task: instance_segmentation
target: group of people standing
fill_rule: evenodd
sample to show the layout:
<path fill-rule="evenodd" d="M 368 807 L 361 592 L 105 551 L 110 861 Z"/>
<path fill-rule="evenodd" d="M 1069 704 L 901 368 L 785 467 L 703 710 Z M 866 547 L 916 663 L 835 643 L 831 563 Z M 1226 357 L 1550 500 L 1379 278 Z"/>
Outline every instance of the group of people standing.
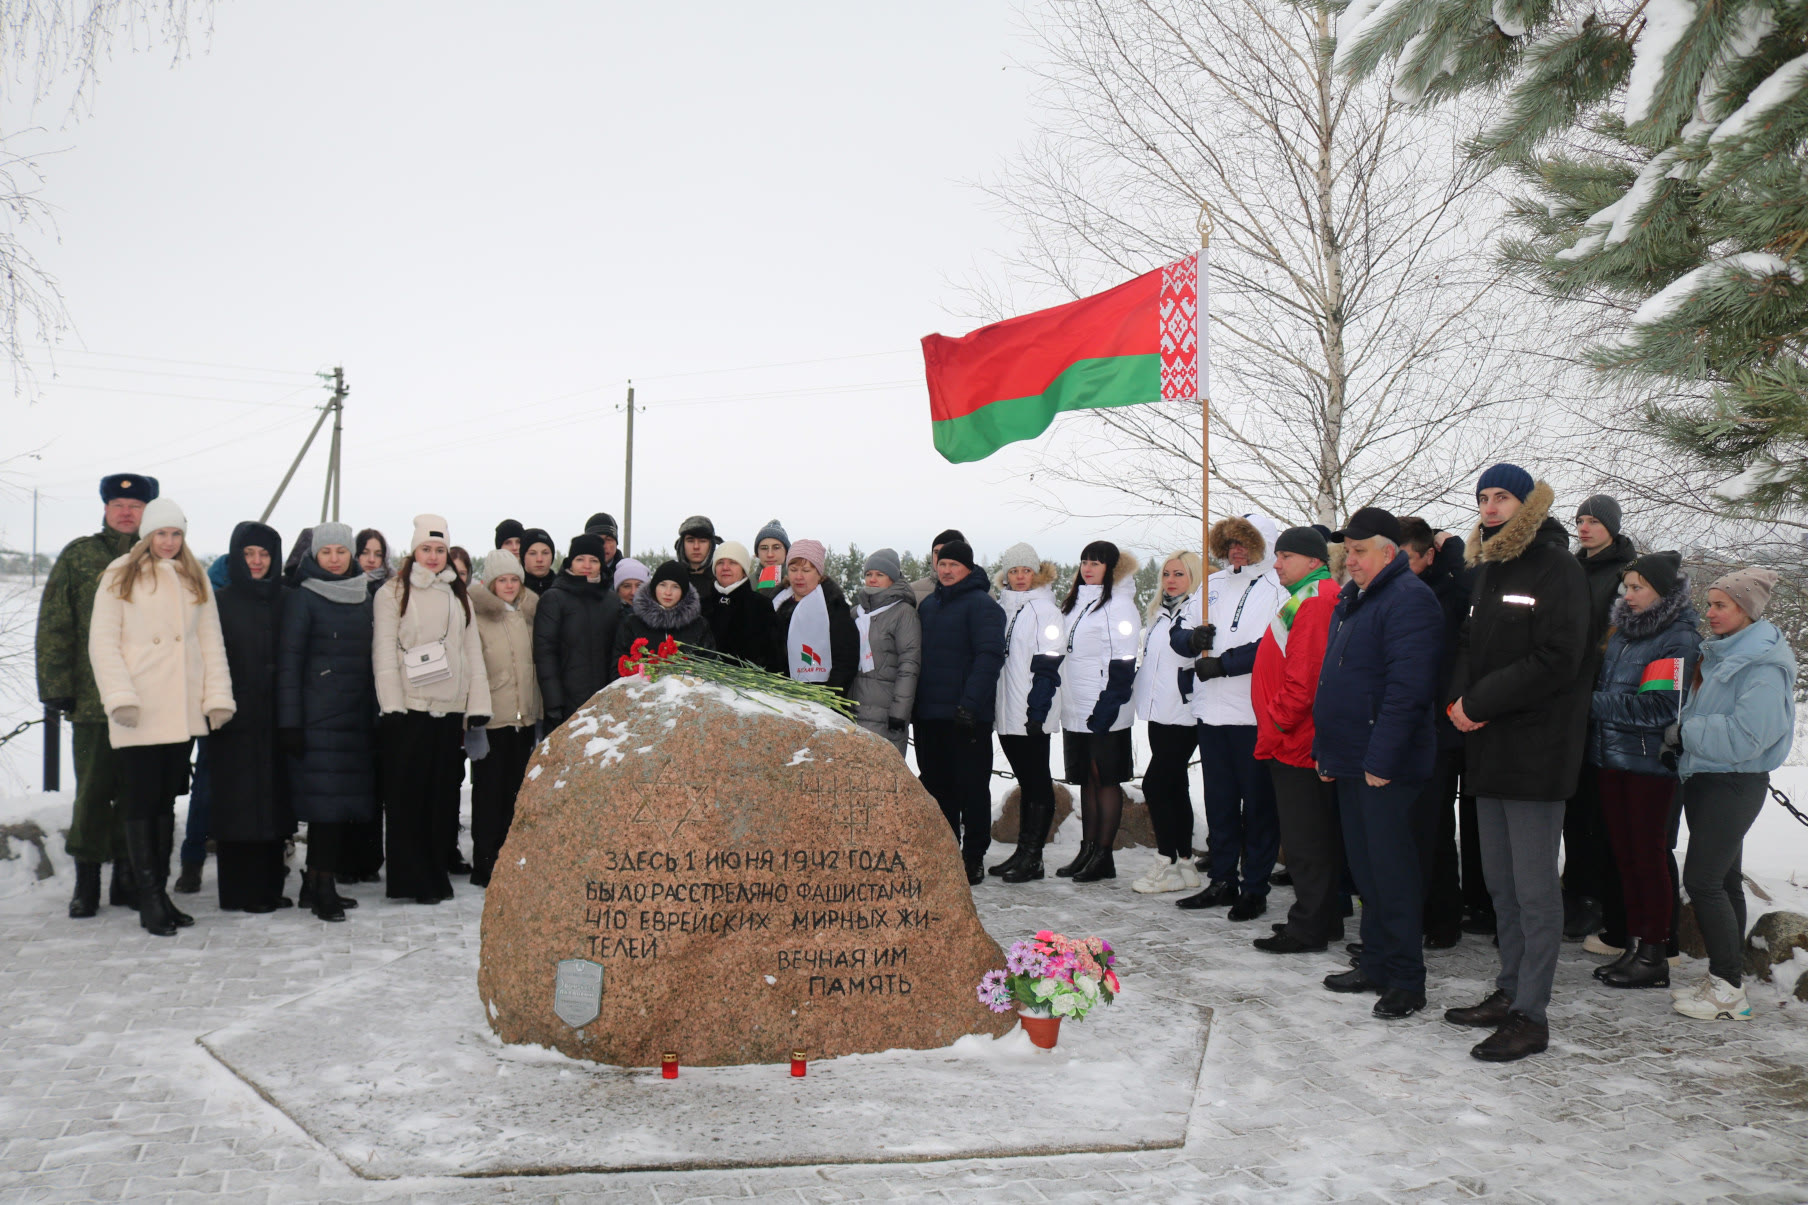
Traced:
<path fill-rule="evenodd" d="M 1541 1051 L 1566 907 L 1560 872 L 1607 902 L 1591 947 L 1619 955 L 1598 974 L 1609 987 L 1666 986 L 1680 878 L 1710 949 L 1710 975 L 1675 994 L 1677 1011 L 1706 1019 L 1748 1017 L 1738 966 L 1744 923 L 1740 845 L 1793 738 L 1795 659 L 1764 611 L 1776 575 L 1757 567 L 1726 574 L 1708 592 L 1705 640 L 1677 553 L 1636 553 L 1611 497 L 1579 507 L 1575 555 L 1548 486 L 1514 464 L 1495 464 L 1476 484 L 1478 520 L 1468 540 L 1370 506 L 1337 532 L 1249 515 L 1219 520 L 1208 536 L 1215 573 L 1189 550 L 1163 559 L 1157 593 L 1138 614 L 1134 556 L 1105 540 L 1087 544 L 1071 582 L 1025 542 L 1006 549 L 991 579 L 958 529 L 934 537 L 930 576 L 908 582 L 892 549 L 868 556 L 854 599 L 828 577 L 826 546 L 765 523 L 749 549 L 693 515 L 656 569 L 623 554 L 612 516 L 595 514 L 559 557 L 548 532 L 505 519 L 480 561 L 452 543 L 443 517 L 419 515 L 398 567 L 382 534 L 327 522 L 301 532 L 285 561 L 282 536 L 263 523 L 239 523 L 226 554 L 205 574 L 187 544 L 187 520 L 150 477 L 119 473 L 103 479 L 104 528 L 66 547 L 45 587 L 37 637 L 40 698 L 73 720 L 78 795 L 67 846 L 78 867 L 71 917 L 96 915 L 102 863 L 113 863 L 110 903 L 136 905 L 144 929 L 166 935 L 191 922 L 166 892 L 177 798 L 196 774 L 188 829 L 214 839 L 222 908 L 264 913 L 286 906 L 284 843 L 307 824 L 303 905 L 330 922 L 357 905 L 337 885 L 383 878 L 388 896 L 432 905 L 452 896 L 451 875 L 488 883 L 534 743 L 611 682 L 635 641 L 665 639 L 844 693 L 861 726 L 908 752 L 959 843 L 970 885 L 987 878 L 994 733 L 1022 792 L 1018 847 L 989 871 L 1011 885 L 1041 879 L 1056 806 L 1050 741 L 1060 731 L 1063 778 L 1079 789 L 1082 844 L 1056 875 L 1083 884 L 1116 878 L 1114 845 L 1134 767 L 1131 724 L 1145 722 L 1150 760 L 1140 776 L 1159 850 L 1132 888 L 1247 922 L 1263 915 L 1281 847 L 1295 902 L 1258 948 L 1273 954 L 1317 953 L 1342 940 L 1352 892 L 1363 902 L 1355 965 L 1325 978 L 1330 991 L 1378 994 L 1377 1017 L 1406 1017 L 1426 1007 L 1424 949 L 1452 946 L 1464 930 L 1497 934 L 1501 964 L 1495 992 L 1446 1020 L 1493 1031 L 1472 1053 L 1505 1061 Z M 1196 864 L 1188 764 L 1199 754 L 1207 848 Z M 458 853 L 459 793 L 470 762 L 473 862 Z M 200 847 L 184 846 L 178 891 L 199 889 Z M 1680 877 L 1671 855 L 1684 814 L 1691 840 Z"/>

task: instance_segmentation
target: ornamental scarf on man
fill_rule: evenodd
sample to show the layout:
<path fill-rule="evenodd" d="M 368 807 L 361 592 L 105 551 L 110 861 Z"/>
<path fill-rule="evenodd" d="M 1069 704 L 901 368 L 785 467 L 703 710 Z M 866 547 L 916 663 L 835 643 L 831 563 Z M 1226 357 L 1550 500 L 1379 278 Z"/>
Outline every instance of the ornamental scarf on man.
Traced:
<path fill-rule="evenodd" d="M 832 667 L 832 656 L 830 646 L 830 620 L 823 589 L 819 586 L 798 602 L 792 614 L 787 635 L 787 660 L 789 676 L 796 681 L 826 684 Z"/>
<path fill-rule="evenodd" d="M 1290 587 L 1290 595 L 1271 621 L 1270 631 L 1283 654 L 1286 650 L 1292 624 L 1298 611 L 1305 601 L 1317 594 L 1317 582 L 1331 580 L 1331 575 L 1322 565 Z"/>

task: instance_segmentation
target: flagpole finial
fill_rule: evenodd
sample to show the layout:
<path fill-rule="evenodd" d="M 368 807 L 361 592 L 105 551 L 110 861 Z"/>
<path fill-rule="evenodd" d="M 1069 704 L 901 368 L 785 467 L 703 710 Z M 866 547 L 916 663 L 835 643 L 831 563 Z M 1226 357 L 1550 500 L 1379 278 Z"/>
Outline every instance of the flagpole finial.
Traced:
<path fill-rule="evenodd" d="M 1200 240 L 1201 249 L 1209 248 L 1212 230 L 1211 211 L 1208 203 L 1201 201 L 1199 214 L 1196 225 Z"/>

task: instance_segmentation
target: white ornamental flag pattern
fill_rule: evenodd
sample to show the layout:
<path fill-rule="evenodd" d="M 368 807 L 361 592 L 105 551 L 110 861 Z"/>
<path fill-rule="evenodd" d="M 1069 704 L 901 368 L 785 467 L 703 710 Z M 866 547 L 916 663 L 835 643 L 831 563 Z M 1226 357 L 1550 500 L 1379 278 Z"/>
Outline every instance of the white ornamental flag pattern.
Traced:
<path fill-rule="evenodd" d="M 1165 401 L 1194 400 L 1209 395 L 1209 342 L 1208 338 L 1209 272 L 1207 254 L 1203 249 L 1163 268 L 1159 304 L 1161 375 L 1161 398 Z"/>

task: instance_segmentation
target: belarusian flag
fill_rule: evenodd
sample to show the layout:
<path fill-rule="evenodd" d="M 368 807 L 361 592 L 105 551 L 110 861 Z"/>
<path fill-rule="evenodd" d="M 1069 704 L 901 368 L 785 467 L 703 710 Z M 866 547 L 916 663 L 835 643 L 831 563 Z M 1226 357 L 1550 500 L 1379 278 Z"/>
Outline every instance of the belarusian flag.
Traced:
<path fill-rule="evenodd" d="M 1645 669 L 1637 693 L 1651 691 L 1679 691 L 1682 687 L 1684 661 L 1680 658 L 1667 658 L 1651 662 Z"/>
<path fill-rule="evenodd" d="M 1195 400 L 1209 394 L 1207 323 L 1209 289 L 1205 253 L 1201 251 L 1094 296 L 983 327 L 957 339 L 935 334 L 922 338 L 935 447 L 949 462 L 981 460 L 1005 444 L 1041 435 L 1059 412 L 1176 400 Z"/>

